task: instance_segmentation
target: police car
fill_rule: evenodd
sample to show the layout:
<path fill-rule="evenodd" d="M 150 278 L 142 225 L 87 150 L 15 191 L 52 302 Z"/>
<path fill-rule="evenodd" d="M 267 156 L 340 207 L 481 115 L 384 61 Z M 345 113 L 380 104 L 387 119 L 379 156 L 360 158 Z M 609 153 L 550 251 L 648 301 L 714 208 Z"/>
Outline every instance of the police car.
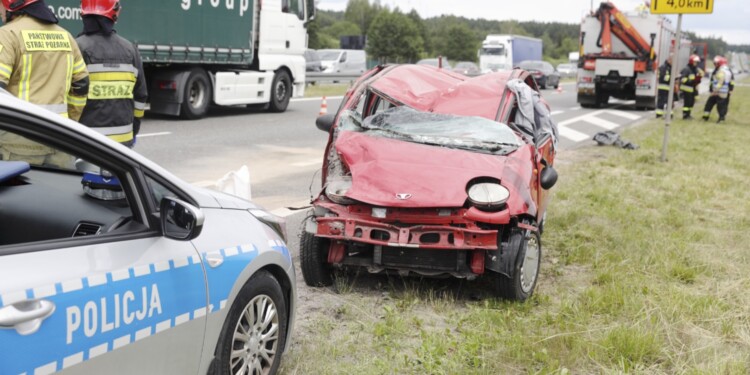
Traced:
<path fill-rule="evenodd" d="M 275 373 L 292 332 L 295 298 L 295 275 L 292 260 L 284 241 L 286 227 L 282 220 L 243 200 L 216 192 L 199 189 L 183 182 L 144 157 L 79 124 L 15 98 L 0 89 L 0 311 L 0 374 L 46 374 L 60 371 L 71 374 L 136 374 Z"/>

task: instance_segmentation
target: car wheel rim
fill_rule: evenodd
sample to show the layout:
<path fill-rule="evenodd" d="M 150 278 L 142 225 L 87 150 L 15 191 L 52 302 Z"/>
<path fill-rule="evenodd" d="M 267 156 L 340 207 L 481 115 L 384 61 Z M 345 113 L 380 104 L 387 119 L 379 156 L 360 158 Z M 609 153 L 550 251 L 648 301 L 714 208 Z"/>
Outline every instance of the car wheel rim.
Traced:
<path fill-rule="evenodd" d="M 200 82 L 196 81 L 191 84 L 189 95 L 189 101 L 192 107 L 197 108 L 202 106 L 204 101 L 205 95 L 205 90 L 206 92 L 204 85 Z"/>
<path fill-rule="evenodd" d="M 276 85 L 275 91 L 276 93 L 276 98 L 278 102 L 282 102 L 284 101 L 286 97 L 286 93 L 287 89 L 285 84 L 283 80 L 279 80 Z"/>
<path fill-rule="evenodd" d="M 528 241 L 525 254 L 521 268 L 521 287 L 524 293 L 531 293 L 538 275 L 539 262 L 540 258 L 540 247 L 539 242 L 536 236 L 532 235 Z"/>
<path fill-rule="evenodd" d="M 258 295 L 247 304 L 240 315 L 234 331 L 229 363 L 232 374 L 240 374 L 257 375 L 269 373 L 275 359 L 279 340 L 279 317 L 276 306 L 272 299 L 266 295 Z"/>

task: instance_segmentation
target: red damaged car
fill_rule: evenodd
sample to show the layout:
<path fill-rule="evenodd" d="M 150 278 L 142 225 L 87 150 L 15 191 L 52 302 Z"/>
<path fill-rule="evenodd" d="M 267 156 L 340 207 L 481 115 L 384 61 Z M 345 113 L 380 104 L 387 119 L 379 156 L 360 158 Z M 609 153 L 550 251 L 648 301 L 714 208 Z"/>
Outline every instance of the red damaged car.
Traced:
<path fill-rule="evenodd" d="M 525 300 L 532 295 L 537 281 L 542 252 L 541 237 L 549 191 L 558 179 L 553 164 L 556 152 L 557 129 L 531 75 L 519 69 L 471 78 L 448 71 L 421 65 L 379 66 L 365 74 L 348 92 L 337 113 L 318 118 L 315 125 L 330 134 L 322 169 L 322 191 L 313 201 L 313 213 L 302 228 L 300 256 L 304 281 L 312 287 L 332 284 L 332 271 L 338 267 L 362 267 L 373 273 L 395 271 L 402 275 L 451 276 L 472 279 L 482 276 L 490 278 L 497 294 L 508 299 Z"/>

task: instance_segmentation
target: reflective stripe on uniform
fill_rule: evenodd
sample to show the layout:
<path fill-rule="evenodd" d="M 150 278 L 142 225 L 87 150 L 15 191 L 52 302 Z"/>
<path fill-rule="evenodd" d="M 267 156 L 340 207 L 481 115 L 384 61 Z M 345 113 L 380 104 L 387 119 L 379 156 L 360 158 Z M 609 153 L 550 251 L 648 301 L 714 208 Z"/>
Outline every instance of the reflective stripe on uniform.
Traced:
<path fill-rule="evenodd" d="M 694 88 L 692 86 L 682 85 L 680 86 L 680 90 L 686 92 L 690 93 L 694 92 Z"/>
<path fill-rule="evenodd" d="M 94 72 L 89 75 L 91 81 L 123 81 L 136 82 L 136 75 L 131 72 Z"/>
<path fill-rule="evenodd" d="M 670 90 L 670 86 L 668 85 L 662 85 L 664 84 L 658 86 L 659 91 L 660 90 L 662 90 L 669 91 Z"/>
<path fill-rule="evenodd" d="M 59 114 L 67 113 L 67 105 L 65 104 L 36 104 L 36 105 L 49 111 L 54 113 Z"/>
<path fill-rule="evenodd" d="M 87 101 L 86 97 L 82 97 L 78 96 L 69 95 L 68 94 L 67 99 L 68 104 L 78 107 L 82 107 L 86 105 Z"/>
<path fill-rule="evenodd" d="M 146 103 L 134 101 L 134 117 L 140 118 L 144 116 L 145 106 L 146 108 Z"/>
<path fill-rule="evenodd" d="M 92 127 L 92 129 L 104 135 L 117 142 L 122 143 L 132 141 L 134 137 L 133 130 L 133 125 L 132 124 L 128 125 L 112 127 Z"/>
<path fill-rule="evenodd" d="M 138 75 L 138 69 L 134 65 L 130 64 L 91 64 L 87 66 L 89 73 L 106 72 L 128 72 Z"/>
<path fill-rule="evenodd" d="M 85 71 L 86 69 L 86 65 L 84 61 L 84 60 L 81 59 L 80 61 L 76 63 L 73 67 L 73 71 L 72 71 L 74 75 L 79 74 Z"/>
<path fill-rule="evenodd" d="M 33 59 L 31 54 L 24 54 L 23 57 L 22 71 L 22 75 L 19 86 L 20 87 L 18 95 L 19 98 L 25 101 L 29 101 L 30 95 L 30 79 Z"/>
<path fill-rule="evenodd" d="M 11 66 L 0 63 L 0 76 L 7 78 L 5 79 L 10 79 L 11 76 L 13 71 Z M 0 47 L 0 52 L 2 49 L 0 45 Z"/>

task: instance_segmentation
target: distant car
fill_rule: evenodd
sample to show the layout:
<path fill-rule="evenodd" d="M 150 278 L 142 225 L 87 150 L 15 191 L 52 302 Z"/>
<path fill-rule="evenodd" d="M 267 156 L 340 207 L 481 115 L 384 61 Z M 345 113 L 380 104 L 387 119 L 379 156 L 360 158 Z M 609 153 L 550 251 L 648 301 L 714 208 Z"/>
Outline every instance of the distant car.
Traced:
<path fill-rule="evenodd" d="M 305 282 L 311 286 L 331 285 L 333 269 L 359 267 L 373 273 L 395 271 L 402 275 L 411 274 L 430 277 L 488 278 L 496 295 L 513 300 L 525 300 L 533 294 L 541 262 L 541 236 L 549 194 L 557 179 L 553 165 L 556 153 L 557 127 L 550 118 L 548 105 L 535 93 L 537 84 L 528 72 L 518 69 L 469 78 L 444 69 L 412 64 L 376 67 L 361 78 L 347 93 L 337 113 L 318 117 L 316 126 L 330 134 L 322 167 L 322 189 L 313 202 L 314 208 L 301 229 L 300 250 L 301 268 Z"/>
<path fill-rule="evenodd" d="M 568 63 L 564 63 L 557 66 L 557 70 L 561 77 L 565 77 L 567 78 L 571 77 L 575 77 L 577 73 L 577 66 L 576 64 Z"/>
<path fill-rule="evenodd" d="M 439 63 L 439 59 L 435 58 L 430 58 L 428 59 L 423 59 L 418 61 L 416 65 L 427 65 L 435 67 L 439 67 L 440 61 Z M 450 64 L 447 59 L 443 58 L 442 61 L 442 68 L 449 70 L 451 71 L 452 67 Z"/>
<path fill-rule="evenodd" d="M 520 62 L 519 67 L 530 72 L 539 85 L 540 89 L 544 89 L 548 87 L 554 87 L 556 90 L 559 86 L 560 78 L 559 74 L 550 63 L 543 61 L 527 60 Z"/>
<path fill-rule="evenodd" d="M 473 62 L 467 62 L 458 62 L 453 69 L 454 72 L 468 76 L 476 76 L 481 74 L 480 70 L 477 64 Z"/>
<path fill-rule="evenodd" d="M 362 50 L 330 49 L 322 49 L 317 51 L 322 63 L 324 73 L 358 74 L 364 73 L 367 69 L 366 53 Z"/>
<path fill-rule="evenodd" d="M 0 88 L 0 254 L 0 374 L 46 374 L 64 370 L 68 374 L 206 374 L 211 368 L 211 373 L 275 373 L 288 344 L 293 322 L 296 290 L 295 273 L 291 255 L 284 242 L 285 228 L 283 220 L 240 198 L 187 184 L 132 150 L 89 128 L 32 104 L 19 100 Z"/>
<path fill-rule="evenodd" d="M 309 49 L 305 49 L 304 55 L 306 62 L 306 72 L 322 72 L 323 68 L 321 60 L 318 54 L 315 50 Z"/>

